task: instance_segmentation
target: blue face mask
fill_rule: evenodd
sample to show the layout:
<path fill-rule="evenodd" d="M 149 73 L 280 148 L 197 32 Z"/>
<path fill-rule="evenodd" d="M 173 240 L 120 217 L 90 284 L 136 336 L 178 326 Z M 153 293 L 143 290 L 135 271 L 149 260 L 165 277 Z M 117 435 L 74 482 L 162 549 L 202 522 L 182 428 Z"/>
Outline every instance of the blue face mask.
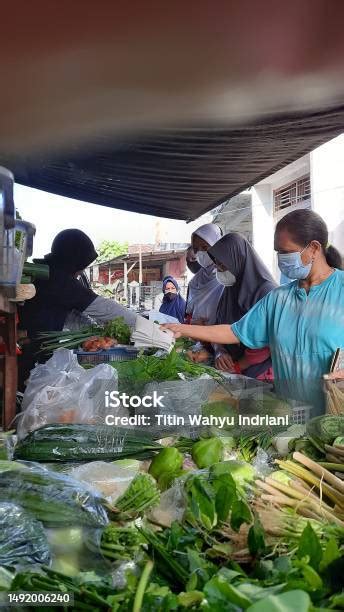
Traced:
<path fill-rule="evenodd" d="M 287 277 L 292 280 L 301 280 L 305 279 L 309 276 L 312 266 L 312 262 L 306 265 L 302 263 L 301 255 L 307 247 L 300 252 L 296 252 L 288 253 L 284 254 L 278 253 L 278 264 L 279 268 L 283 274 Z"/>

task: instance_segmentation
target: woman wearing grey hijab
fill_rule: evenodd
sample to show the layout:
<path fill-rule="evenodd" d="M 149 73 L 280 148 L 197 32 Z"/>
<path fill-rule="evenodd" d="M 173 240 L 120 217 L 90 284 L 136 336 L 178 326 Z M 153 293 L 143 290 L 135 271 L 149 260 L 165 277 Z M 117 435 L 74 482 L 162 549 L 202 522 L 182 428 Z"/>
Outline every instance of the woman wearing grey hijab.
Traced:
<path fill-rule="evenodd" d="M 208 250 L 208 254 L 217 266 L 217 278 L 224 288 L 218 307 L 216 320 L 216 324 L 231 324 L 241 319 L 254 305 L 277 285 L 267 268 L 247 240 L 238 233 L 229 233 Z M 216 367 L 221 370 L 242 373 L 247 376 L 267 380 L 272 378 L 270 353 L 269 348 L 254 350 L 248 349 L 242 345 L 214 345 Z"/>
<path fill-rule="evenodd" d="M 221 229 L 215 224 L 209 223 L 198 228 L 192 235 L 192 248 L 200 268 L 189 283 L 186 313 L 191 315 L 191 324 L 214 324 L 216 321 L 216 314 L 219 301 L 223 291 L 223 287 L 218 281 L 216 277 L 216 267 L 212 259 L 208 256 L 207 251 L 221 238 L 222 234 Z"/>

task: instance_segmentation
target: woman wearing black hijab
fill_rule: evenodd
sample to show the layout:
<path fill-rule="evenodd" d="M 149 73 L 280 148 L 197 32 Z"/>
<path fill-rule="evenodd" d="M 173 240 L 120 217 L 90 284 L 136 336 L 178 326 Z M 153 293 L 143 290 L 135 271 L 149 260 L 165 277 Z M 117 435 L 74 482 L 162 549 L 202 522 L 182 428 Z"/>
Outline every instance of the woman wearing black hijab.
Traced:
<path fill-rule="evenodd" d="M 231 324 L 239 320 L 264 296 L 277 286 L 272 276 L 256 252 L 244 237 L 236 233 L 229 233 L 223 237 L 207 251 L 217 266 L 217 280 L 224 285 L 224 290 L 218 306 L 216 324 Z M 248 349 L 242 345 L 214 345 L 216 367 L 221 370 L 241 372 L 247 376 L 266 380 L 271 378 L 271 361 L 269 348 L 256 350 Z"/>
<path fill-rule="evenodd" d="M 35 260 L 36 263 L 43 263 L 49 266 L 49 279 L 36 281 L 36 294 L 34 298 L 28 301 L 18 309 L 20 329 L 27 331 L 27 335 L 31 342 L 24 348 L 23 355 L 19 362 L 19 380 L 21 388 L 35 362 L 35 354 L 38 348 L 36 337 L 40 332 L 49 331 L 59 331 L 63 329 L 68 316 L 73 311 L 100 323 L 122 316 L 129 325 L 134 326 L 137 314 L 111 300 L 98 296 L 93 290 L 77 279 L 83 272 L 98 256 L 90 238 L 83 232 L 77 229 L 68 229 L 59 233 L 52 242 L 51 252 L 41 260 Z"/>

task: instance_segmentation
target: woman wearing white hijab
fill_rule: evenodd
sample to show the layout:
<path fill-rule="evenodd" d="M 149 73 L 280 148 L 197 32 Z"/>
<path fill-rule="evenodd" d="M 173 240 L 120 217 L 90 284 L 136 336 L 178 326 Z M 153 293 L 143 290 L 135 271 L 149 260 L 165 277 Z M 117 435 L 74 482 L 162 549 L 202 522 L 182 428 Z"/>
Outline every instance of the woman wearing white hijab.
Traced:
<path fill-rule="evenodd" d="M 215 224 L 209 223 L 200 227 L 193 233 L 191 238 L 193 250 L 197 261 L 201 267 L 191 280 L 188 289 L 188 298 L 186 311 L 191 317 L 191 324 L 203 324 L 210 325 L 215 323 L 218 304 L 223 291 L 223 287 L 218 281 L 216 277 L 216 267 L 213 261 L 207 253 L 208 249 L 216 243 L 221 238 L 222 234 L 221 229 Z"/>

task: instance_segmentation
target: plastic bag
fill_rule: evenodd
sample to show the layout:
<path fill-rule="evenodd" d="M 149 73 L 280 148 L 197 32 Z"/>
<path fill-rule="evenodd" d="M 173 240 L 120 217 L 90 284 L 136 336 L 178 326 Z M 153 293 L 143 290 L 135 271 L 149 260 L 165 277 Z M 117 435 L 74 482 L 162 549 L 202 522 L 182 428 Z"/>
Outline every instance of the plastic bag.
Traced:
<path fill-rule="evenodd" d="M 273 462 L 272 464 L 271 458 L 267 452 L 260 448 L 259 447 L 257 453 L 252 463 L 253 468 L 255 469 L 257 473 L 260 478 L 268 476 L 274 469 Z"/>
<path fill-rule="evenodd" d="M 72 352 L 65 349 L 59 349 L 44 366 L 40 365 L 35 368 L 30 377 L 23 401 L 24 411 L 20 417 L 17 431 L 19 440 L 23 438 L 27 433 L 47 424 L 56 423 L 103 423 L 108 410 L 105 406 L 105 392 L 117 391 L 117 371 L 108 364 L 101 364 L 90 370 L 86 370 L 77 364 L 77 357 Z M 129 413 L 122 405 L 116 411 L 117 416 L 125 416 Z"/>
<path fill-rule="evenodd" d="M 11 459 L 13 455 L 13 451 L 15 440 L 14 436 L 9 432 L 0 432 L 0 460 L 9 460 Z"/>
<path fill-rule="evenodd" d="M 0 472 L 0 502 L 8 501 L 20 505 L 24 510 L 28 510 L 37 520 L 42 521 L 45 525 L 86 526 L 92 528 L 104 527 L 109 522 L 103 499 L 94 493 L 86 486 L 70 477 L 47 470 L 35 464 L 26 462 L 27 469 L 11 471 Z"/>
<path fill-rule="evenodd" d="M 87 463 L 72 469 L 69 475 L 73 478 L 89 485 L 99 494 L 113 504 L 125 491 L 139 470 L 139 462 L 128 462 L 128 467 L 124 467 L 117 464 L 98 461 Z"/>
<path fill-rule="evenodd" d="M 31 371 L 24 394 L 22 402 L 22 410 L 25 410 L 32 402 L 37 394 L 46 387 L 61 387 L 78 381 L 84 370 L 78 363 L 77 355 L 70 350 L 61 348 L 55 351 L 50 359 L 44 364 L 39 364 Z"/>
<path fill-rule="evenodd" d="M 47 462 L 58 461 L 64 463 L 68 461 L 72 462 L 125 459 L 140 456 L 150 457 L 154 452 L 159 450 L 160 445 L 153 440 L 149 427 L 132 428 L 128 427 L 97 426 L 86 424 L 73 424 L 67 425 L 51 424 L 29 433 L 23 440 L 19 441 L 15 448 L 14 456 L 16 460 Z"/>
<path fill-rule="evenodd" d="M 157 383 L 150 383 L 145 386 L 141 396 L 153 396 L 154 392 L 162 398 L 161 402 L 163 406 L 153 407 L 149 409 L 140 406 L 135 413 L 140 414 L 144 414 L 150 416 L 150 424 L 149 432 L 155 436 L 160 434 L 160 437 L 174 435 L 180 435 L 192 437 L 198 437 L 201 431 L 199 427 L 193 423 L 193 419 L 198 415 L 202 415 L 202 406 L 217 386 L 216 381 L 206 375 L 197 379 L 189 380 L 185 380 L 169 381 Z"/>
<path fill-rule="evenodd" d="M 173 486 L 161 494 L 159 505 L 151 510 L 149 514 L 149 518 L 165 527 L 170 527 L 174 521 L 182 521 L 187 505 L 186 495 L 184 491 L 184 480 L 177 480 Z"/>
<path fill-rule="evenodd" d="M 20 507 L 12 503 L 4 502 L 0 502 L 0 566 L 14 566 L 35 563 L 50 564 L 50 552 L 48 542 L 42 524 Z"/>

